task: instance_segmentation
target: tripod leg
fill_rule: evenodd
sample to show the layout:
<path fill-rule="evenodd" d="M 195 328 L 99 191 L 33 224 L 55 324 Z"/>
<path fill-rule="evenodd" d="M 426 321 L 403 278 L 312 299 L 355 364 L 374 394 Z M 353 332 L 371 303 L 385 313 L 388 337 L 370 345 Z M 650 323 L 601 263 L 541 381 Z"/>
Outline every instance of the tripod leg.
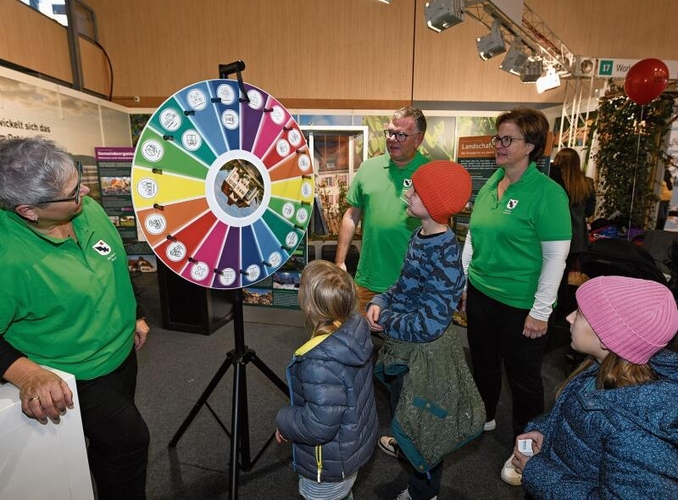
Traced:
<path fill-rule="evenodd" d="M 229 500 L 236 500 L 238 495 L 239 475 L 238 471 L 241 440 L 241 433 L 243 429 L 241 426 L 241 420 L 244 416 L 246 418 L 242 421 L 246 423 L 247 411 L 245 365 L 239 359 L 235 364 L 235 369 L 233 383 L 232 426 L 231 429 L 231 446 L 230 481 Z M 249 462 L 249 436 L 244 436 L 243 442 L 248 451 L 247 459 Z"/>
<path fill-rule="evenodd" d="M 234 364 L 234 352 L 232 351 L 227 354 L 226 358 L 198 400 L 194 405 L 191 411 L 171 440 L 168 446 L 171 448 L 175 447 L 202 407 L 207 401 L 211 394 L 223 377 L 230 366 Z"/>
<path fill-rule="evenodd" d="M 275 373 L 258 357 L 254 351 L 250 351 L 250 359 L 261 372 L 283 392 L 287 397 L 289 394 L 289 389 L 285 382 Z"/>

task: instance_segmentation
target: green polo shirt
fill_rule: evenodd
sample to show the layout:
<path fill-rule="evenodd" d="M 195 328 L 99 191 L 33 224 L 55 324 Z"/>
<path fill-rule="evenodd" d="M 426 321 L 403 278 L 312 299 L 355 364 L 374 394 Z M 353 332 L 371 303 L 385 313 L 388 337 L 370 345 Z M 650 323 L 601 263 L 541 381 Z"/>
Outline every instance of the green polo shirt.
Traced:
<path fill-rule="evenodd" d="M 356 283 L 375 292 L 383 292 L 395 283 L 400 273 L 411 234 L 420 224 L 419 219 L 406 215 L 407 204 L 401 199 L 411 185 L 411 178 L 416 169 L 430 160 L 417 151 L 413 160 L 404 167 L 400 168 L 393 163 L 388 154 L 372 158 L 362 163 L 347 193 L 347 200 L 351 205 L 361 209 L 363 214 L 361 251 L 355 278 Z"/>
<path fill-rule="evenodd" d="M 561 186 L 538 170 L 535 163 L 530 163 L 529 167 L 518 181 L 509 185 L 501 199 L 497 200 L 497 185 L 504 176 L 504 170 L 500 167 L 479 191 L 474 204 L 470 222 L 470 230 L 472 235 L 473 255 L 469 268 L 469 280 L 479 291 L 500 302 L 517 308 L 530 309 L 533 305 L 542 266 L 541 242 L 570 240 L 572 235 L 568 196 Z"/>
<path fill-rule="evenodd" d="M 110 373 L 122 363 L 133 347 L 136 318 L 136 303 L 127 266 L 127 260 L 122 241 L 117 231 L 102 208 L 92 198 L 84 197 L 82 212 L 72 220 L 79 244 L 71 239 L 50 238 L 32 229 L 12 211 L 0 210 L 0 233 L 3 237 L 0 247 L 0 261 L 2 265 L 0 276 L 0 333 L 6 341 L 33 361 L 74 374 L 77 380 L 88 380 Z"/>

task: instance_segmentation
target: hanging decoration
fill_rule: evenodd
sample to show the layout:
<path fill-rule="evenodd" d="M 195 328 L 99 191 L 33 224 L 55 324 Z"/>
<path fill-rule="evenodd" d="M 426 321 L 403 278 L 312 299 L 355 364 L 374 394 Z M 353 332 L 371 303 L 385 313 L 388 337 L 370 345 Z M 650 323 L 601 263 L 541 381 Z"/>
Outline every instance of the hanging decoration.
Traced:
<path fill-rule="evenodd" d="M 668 68 L 664 62 L 658 59 L 648 58 L 635 63 L 628 72 L 625 79 L 624 89 L 628 97 L 637 104 L 642 105 L 648 104 L 659 96 L 664 90 L 668 84 L 669 74 Z"/>

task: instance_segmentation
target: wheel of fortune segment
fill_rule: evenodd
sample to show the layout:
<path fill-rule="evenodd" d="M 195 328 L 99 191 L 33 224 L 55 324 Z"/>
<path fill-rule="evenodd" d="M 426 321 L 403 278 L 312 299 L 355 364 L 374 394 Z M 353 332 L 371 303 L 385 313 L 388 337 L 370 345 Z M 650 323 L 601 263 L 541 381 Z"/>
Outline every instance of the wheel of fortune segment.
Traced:
<path fill-rule="evenodd" d="M 226 289 L 246 287 L 269 276 L 284 264 L 301 241 L 311 218 L 314 192 L 313 170 L 307 143 L 294 118 L 276 99 L 257 87 L 244 83 L 245 96 L 235 80 L 217 79 L 197 82 L 177 92 L 164 102 L 151 116 L 137 143 L 132 170 L 132 199 L 138 223 L 153 251 L 166 266 L 185 279 L 204 287 Z"/>

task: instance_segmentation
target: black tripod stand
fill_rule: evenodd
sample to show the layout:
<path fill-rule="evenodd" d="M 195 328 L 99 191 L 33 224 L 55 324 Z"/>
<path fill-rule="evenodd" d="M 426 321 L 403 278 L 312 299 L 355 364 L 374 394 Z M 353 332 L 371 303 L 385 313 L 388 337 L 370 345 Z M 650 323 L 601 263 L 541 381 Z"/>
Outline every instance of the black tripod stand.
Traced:
<path fill-rule="evenodd" d="M 254 350 L 248 348 L 244 343 L 243 296 L 241 289 L 235 289 L 232 316 L 234 324 L 234 332 L 235 348 L 227 353 L 226 358 L 170 442 L 169 447 L 174 448 L 199 412 L 203 405 L 207 407 L 231 440 L 230 468 L 229 475 L 230 482 L 229 499 L 233 500 L 237 499 L 238 489 L 238 468 L 249 471 L 275 437 L 273 433 L 256 456 L 251 460 L 247 400 L 246 365 L 252 361 L 256 367 L 285 394 L 289 394 L 287 386 L 256 354 Z M 208 403 L 208 399 L 231 365 L 234 367 L 231 431 L 228 430 Z"/>

